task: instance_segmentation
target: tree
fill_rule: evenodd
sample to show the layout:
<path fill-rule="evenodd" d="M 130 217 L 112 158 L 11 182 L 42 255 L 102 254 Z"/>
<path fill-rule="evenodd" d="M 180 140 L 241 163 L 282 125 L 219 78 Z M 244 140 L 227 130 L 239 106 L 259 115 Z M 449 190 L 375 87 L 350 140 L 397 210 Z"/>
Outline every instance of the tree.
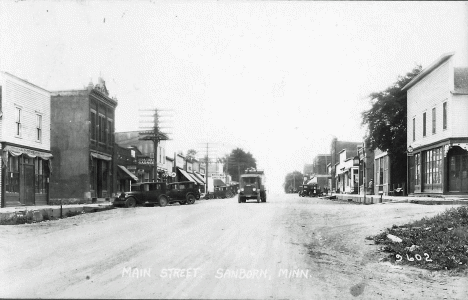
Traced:
<path fill-rule="evenodd" d="M 187 152 L 185 156 L 188 161 L 190 161 L 194 159 L 195 159 L 197 152 L 197 151 L 193 149 L 189 149 L 188 151 L 187 149 Z"/>
<path fill-rule="evenodd" d="M 292 188 L 295 192 L 296 191 L 298 190 L 300 185 L 302 185 L 303 179 L 304 177 L 302 173 L 298 171 L 295 171 L 287 174 L 284 181 L 283 186 L 286 193 L 290 192 Z"/>
<path fill-rule="evenodd" d="M 391 161 L 390 167 L 391 183 L 406 183 L 406 174 L 407 162 L 406 151 L 407 147 L 406 143 L 407 135 L 407 93 L 401 89 L 422 71 L 421 65 L 417 65 L 412 70 L 403 76 L 399 76 L 396 82 L 383 91 L 371 93 L 369 96 L 372 106 L 369 110 L 362 113 L 362 126 L 367 126 L 367 131 L 365 139 L 366 145 L 372 150 L 379 149 L 383 151 L 387 151 Z"/>
<path fill-rule="evenodd" d="M 256 168 L 256 160 L 250 152 L 245 152 L 242 148 L 238 148 L 233 150 L 228 156 L 224 158 L 225 160 L 225 169 L 229 175 L 231 175 L 233 181 L 239 181 L 240 175 L 245 173 L 245 169 L 250 168 Z"/>

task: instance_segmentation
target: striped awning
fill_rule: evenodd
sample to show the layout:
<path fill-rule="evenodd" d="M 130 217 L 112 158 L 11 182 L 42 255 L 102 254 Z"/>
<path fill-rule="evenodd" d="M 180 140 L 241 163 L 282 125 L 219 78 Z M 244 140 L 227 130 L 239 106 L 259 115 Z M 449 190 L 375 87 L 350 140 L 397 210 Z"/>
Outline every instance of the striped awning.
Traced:
<path fill-rule="evenodd" d="M 118 166 L 129 178 L 135 180 L 133 181 L 138 181 L 138 177 L 136 176 L 132 173 L 124 166 L 118 165 Z"/>
<path fill-rule="evenodd" d="M 197 183 L 192 177 L 192 176 L 189 175 L 191 174 L 187 174 L 189 173 L 184 170 L 179 168 L 178 169 L 187 180 L 192 182 Z"/>

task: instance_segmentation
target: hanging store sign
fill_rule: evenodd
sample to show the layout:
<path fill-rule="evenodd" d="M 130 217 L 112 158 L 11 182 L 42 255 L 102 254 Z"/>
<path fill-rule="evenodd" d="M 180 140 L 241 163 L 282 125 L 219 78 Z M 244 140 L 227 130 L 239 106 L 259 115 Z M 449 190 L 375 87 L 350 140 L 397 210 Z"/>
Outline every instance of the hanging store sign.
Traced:
<path fill-rule="evenodd" d="M 141 165 L 154 165 L 154 159 L 152 158 L 138 158 L 137 163 Z"/>

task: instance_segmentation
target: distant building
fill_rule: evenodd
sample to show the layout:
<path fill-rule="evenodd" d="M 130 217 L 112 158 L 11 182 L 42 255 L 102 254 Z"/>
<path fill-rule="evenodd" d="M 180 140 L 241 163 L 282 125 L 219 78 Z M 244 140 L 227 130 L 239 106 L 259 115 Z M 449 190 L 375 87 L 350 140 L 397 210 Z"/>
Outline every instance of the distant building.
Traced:
<path fill-rule="evenodd" d="M 148 181 L 154 181 L 154 142 L 150 140 L 141 140 L 140 137 L 139 131 L 128 131 L 124 132 L 115 132 L 115 143 L 124 148 L 132 147 L 136 147 L 140 153 L 137 157 L 137 175 L 140 179 L 139 182 Z M 166 140 L 161 140 L 158 144 L 157 155 L 158 181 L 166 177 L 173 171 L 167 169 L 166 158 Z"/>
<path fill-rule="evenodd" d="M 407 130 L 409 189 L 409 194 L 441 194 L 468 195 L 468 66 L 454 67 L 454 52 L 442 56 L 426 68 L 403 88 L 407 93 Z"/>
<path fill-rule="evenodd" d="M 50 92 L 27 81 L 5 72 L 0 72 L 0 164 L 1 168 L 0 185 L 0 191 L 1 207 L 28 205 L 47 205 L 49 200 L 49 188 L 48 181 L 50 174 L 50 164 L 52 156 L 50 149 L 50 117 L 51 101 Z"/>
<path fill-rule="evenodd" d="M 313 164 L 304 166 L 304 170 L 308 166 L 309 173 L 304 173 L 304 176 L 308 178 L 308 183 L 315 183 L 322 189 L 329 189 L 331 176 L 328 174 L 328 170 L 327 166 L 331 161 L 331 154 L 319 154 L 314 157 Z"/>
<path fill-rule="evenodd" d="M 113 159 L 114 151 L 114 134 L 116 99 L 110 97 L 103 78 L 99 78 L 98 83 L 94 86 L 91 82 L 86 89 L 76 90 L 57 91 L 52 93 L 51 124 L 51 149 L 54 156 L 54 165 L 50 180 L 50 199 L 85 199 L 110 198 L 115 190 L 115 177 L 116 172 Z"/>
<path fill-rule="evenodd" d="M 371 151 L 367 146 L 364 150 L 364 145 L 360 145 L 362 146 L 358 146 L 358 154 L 360 162 L 359 167 L 359 194 L 364 195 L 364 193 L 368 195 L 374 194 L 374 151 Z"/>
<path fill-rule="evenodd" d="M 358 193 L 359 179 L 359 158 L 353 154 L 357 153 L 357 147 L 355 151 L 351 151 L 344 149 L 339 152 L 339 162 L 335 166 L 335 176 L 336 192 L 343 193 Z"/>
<path fill-rule="evenodd" d="M 330 164 L 331 168 L 330 169 L 331 173 L 330 175 L 332 179 L 331 182 L 331 187 L 333 191 L 337 189 L 336 181 L 337 175 L 336 171 L 336 167 L 340 162 L 340 154 L 342 150 L 346 150 L 346 158 L 349 158 L 357 156 L 357 147 L 363 143 L 361 142 L 356 142 L 340 141 L 335 138 L 331 141 L 330 154 Z"/>

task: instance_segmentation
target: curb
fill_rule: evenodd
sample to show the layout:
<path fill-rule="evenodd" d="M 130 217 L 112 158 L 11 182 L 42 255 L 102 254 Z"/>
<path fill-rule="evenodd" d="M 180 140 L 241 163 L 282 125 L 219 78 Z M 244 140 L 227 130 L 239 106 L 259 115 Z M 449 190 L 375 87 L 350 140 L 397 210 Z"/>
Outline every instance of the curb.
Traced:
<path fill-rule="evenodd" d="M 87 213 L 103 211 L 113 207 L 113 203 L 104 203 L 100 204 L 88 204 L 78 205 L 70 207 L 70 205 L 62 206 L 62 212 L 60 206 L 37 208 L 33 206 L 20 207 L 16 207 L 14 211 L 8 211 L 0 212 L 0 221 L 7 220 L 14 217 L 23 216 L 30 217 L 35 222 L 39 222 L 44 220 L 44 218 L 51 219 L 49 218 L 59 219 L 61 214 L 62 214 L 62 217 L 66 217 L 67 213 L 81 213 L 79 212 Z"/>

